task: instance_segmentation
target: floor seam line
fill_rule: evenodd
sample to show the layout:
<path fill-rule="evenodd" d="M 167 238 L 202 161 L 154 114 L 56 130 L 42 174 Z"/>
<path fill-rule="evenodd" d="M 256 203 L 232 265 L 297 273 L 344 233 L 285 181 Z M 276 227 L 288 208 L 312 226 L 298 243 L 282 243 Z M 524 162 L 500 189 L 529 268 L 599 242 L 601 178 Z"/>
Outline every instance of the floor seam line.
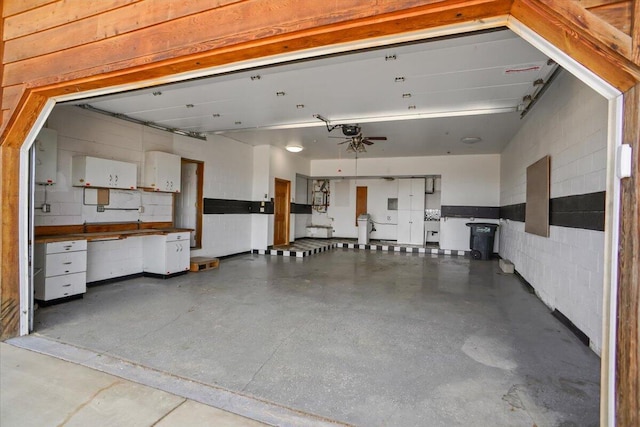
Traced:
<path fill-rule="evenodd" d="M 250 384 L 251 384 L 264 367 L 274 356 L 282 346 L 300 327 L 297 327 L 287 335 L 274 350 L 268 358 L 262 364 L 253 375 L 249 381 L 245 385 L 241 390 L 243 393 Z"/>
<path fill-rule="evenodd" d="M 177 409 L 187 402 L 190 399 L 185 398 L 181 398 L 184 399 L 179 403 L 176 406 L 166 413 L 151 425 L 150 427 L 153 427 L 163 420 Z"/>

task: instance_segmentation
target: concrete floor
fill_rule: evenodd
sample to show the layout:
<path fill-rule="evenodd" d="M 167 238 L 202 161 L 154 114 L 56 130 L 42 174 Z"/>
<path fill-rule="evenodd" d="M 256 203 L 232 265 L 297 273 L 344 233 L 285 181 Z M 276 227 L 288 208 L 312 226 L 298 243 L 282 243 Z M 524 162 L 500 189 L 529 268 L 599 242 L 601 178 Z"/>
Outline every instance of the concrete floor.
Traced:
<path fill-rule="evenodd" d="M 266 426 L 261 423 L 156 389 L 148 387 L 69 362 L 6 344 L 0 343 L 1 390 L 0 401 L 0 423 L 3 427 L 82 426 L 131 426 L 152 427 L 188 426 L 255 427 Z"/>
<path fill-rule="evenodd" d="M 223 260 L 219 269 L 164 280 L 141 278 L 90 288 L 84 299 L 37 310 L 35 327 L 38 334 L 118 358 L 334 420 L 363 426 L 464 425 L 519 426 L 594 426 L 599 424 L 599 358 L 556 320 L 536 297 L 525 290 L 515 276 L 501 274 L 495 261 L 475 261 L 468 258 L 337 249 L 310 257 L 298 258 L 246 255 Z"/>

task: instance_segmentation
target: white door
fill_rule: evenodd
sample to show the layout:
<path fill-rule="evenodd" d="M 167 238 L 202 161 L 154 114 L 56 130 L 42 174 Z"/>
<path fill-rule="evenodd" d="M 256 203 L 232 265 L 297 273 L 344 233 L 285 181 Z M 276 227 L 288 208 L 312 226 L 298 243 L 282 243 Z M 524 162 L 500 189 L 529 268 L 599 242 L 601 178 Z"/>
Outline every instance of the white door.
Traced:
<path fill-rule="evenodd" d="M 197 163 L 183 163 L 181 171 L 181 192 L 176 195 L 176 207 L 175 212 L 176 226 L 180 228 L 189 228 L 195 230 L 197 221 L 197 185 L 198 181 L 197 174 Z M 190 246 L 196 247 L 195 236 L 195 231 L 191 231 Z"/>

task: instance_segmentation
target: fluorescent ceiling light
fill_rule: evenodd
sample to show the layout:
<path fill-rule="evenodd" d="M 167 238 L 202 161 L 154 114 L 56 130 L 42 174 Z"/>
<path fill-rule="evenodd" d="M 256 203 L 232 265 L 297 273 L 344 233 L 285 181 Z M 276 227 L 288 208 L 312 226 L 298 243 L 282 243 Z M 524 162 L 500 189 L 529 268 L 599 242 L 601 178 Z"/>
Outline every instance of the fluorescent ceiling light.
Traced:
<path fill-rule="evenodd" d="M 303 149 L 303 147 L 299 145 L 288 145 L 285 147 L 287 151 L 295 153 L 301 152 Z"/>
<path fill-rule="evenodd" d="M 357 124 L 407 120 L 426 119 L 453 117 L 458 117 L 490 114 L 509 113 L 518 111 L 518 106 L 494 107 L 464 110 L 456 110 L 425 112 L 393 115 L 365 117 L 343 117 L 330 120 L 326 120 L 332 125 L 348 124 L 359 123 Z M 323 127 L 327 124 L 321 120 L 315 120 L 311 122 L 304 122 L 272 125 L 268 126 L 258 126 L 249 128 L 235 129 L 228 129 L 213 131 L 209 132 L 213 134 L 223 134 L 233 132 L 256 130 L 271 130 L 316 127 Z"/>

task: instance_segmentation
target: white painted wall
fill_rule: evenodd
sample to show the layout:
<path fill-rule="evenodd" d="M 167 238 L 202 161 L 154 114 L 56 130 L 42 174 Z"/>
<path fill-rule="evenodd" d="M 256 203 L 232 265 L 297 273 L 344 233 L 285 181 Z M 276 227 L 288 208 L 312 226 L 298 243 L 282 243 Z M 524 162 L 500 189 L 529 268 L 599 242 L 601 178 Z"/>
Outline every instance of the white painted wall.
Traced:
<path fill-rule="evenodd" d="M 605 190 L 607 127 L 607 101 L 567 72 L 563 72 L 524 120 L 523 127 L 503 151 L 501 165 L 501 206 L 526 202 L 526 167 L 549 153 L 551 157 L 551 198 Z M 516 269 L 536 290 L 541 299 L 552 309 L 557 309 L 563 313 L 590 338 L 593 350 L 599 354 L 602 342 L 602 305 L 604 250 L 604 232 L 551 226 L 549 238 L 524 233 L 524 223 L 505 221 L 501 226 L 500 254 L 514 263 Z"/>
<path fill-rule="evenodd" d="M 398 180 L 388 181 L 377 177 L 377 179 L 352 179 L 330 180 L 330 204 L 326 213 L 313 212 L 312 221 L 314 225 L 331 225 L 334 230 L 334 237 L 358 238 L 358 228 L 355 224 L 355 202 L 356 186 L 362 186 L 367 187 L 367 210 L 375 223 L 376 230 L 370 234 L 371 239 L 388 240 L 397 240 L 397 210 L 387 210 L 387 198 L 397 198 L 398 192 Z M 347 203 L 341 203 L 342 199 Z"/>
<path fill-rule="evenodd" d="M 391 176 L 411 176 L 440 175 L 441 205 L 500 206 L 500 155 L 461 155 L 459 156 L 444 156 L 393 158 L 359 158 L 357 168 L 359 176 L 374 176 L 378 177 Z M 441 219 L 440 230 L 440 248 L 452 250 L 469 250 L 469 228 L 464 225 L 469 219 Z M 355 173 L 355 159 L 336 159 L 334 160 L 311 160 L 311 174 L 315 177 L 353 177 Z M 335 222 L 343 222 L 342 215 L 353 215 L 353 209 L 347 214 L 346 208 L 343 212 L 338 210 L 340 218 L 333 217 Z M 351 197 L 355 200 L 355 188 Z M 321 219 L 314 216 L 313 222 Z M 335 234 L 340 235 L 337 229 Z"/>
<path fill-rule="evenodd" d="M 295 203 L 300 204 L 311 204 L 310 196 L 308 186 L 311 180 L 301 175 L 296 176 L 295 195 Z M 311 225 L 312 214 L 295 214 L 295 233 L 294 238 L 297 239 L 306 237 L 306 227 Z"/>
<path fill-rule="evenodd" d="M 209 135 L 207 141 L 203 141 L 178 135 L 173 135 L 173 152 L 185 158 L 204 161 L 204 185 L 203 192 L 205 198 L 215 198 L 245 200 L 253 200 L 253 147 L 219 135 Z M 235 214 L 213 215 L 203 215 L 202 249 L 191 251 L 192 256 L 221 256 L 248 251 L 252 249 L 252 237 L 253 215 L 245 214 Z"/>
<path fill-rule="evenodd" d="M 290 202 L 296 202 L 297 189 L 296 188 L 297 182 L 296 178 L 297 174 L 308 176 L 310 172 L 310 163 L 308 159 L 297 153 L 291 153 L 279 147 L 270 146 L 270 197 L 274 197 L 274 188 L 275 178 L 278 178 L 290 181 L 291 185 L 291 198 Z M 302 225 L 297 226 L 298 221 L 305 225 L 308 219 L 306 215 L 300 215 L 292 214 L 290 217 L 290 241 L 295 241 L 297 230 L 302 228 Z M 271 231 L 269 239 L 269 245 L 273 244 L 273 232 Z M 270 219 L 273 220 L 273 215 Z"/>
<path fill-rule="evenodd" d="M 183 157 L 204 161 L 204 197 L 246 200 L 253 200 L 254 184 L 252 171 L 254 167 L 253 147 L 221 136 L 210 136 L 208 142 L 164 132 L 74 107 L 57 106 L 47 120 L 47 127 L 58 130 L 58 166 L 57 181 L 55 185 L 46 187 L 47 202 L 51 204 L 51 213 L 36 212 L 36 225 L 50 225 L 81 224 L 87 222 L 122 222 L 126 221 L 161 222 L 172 220 L 173 198 L 171 194 L 146 192 L 141 190 L 110 190 L 110 203 L 106 208 L 131 208 L 144 207 L 144 212 L 108 210 L 103 213 L 97 212 L 96 206 L 83 206 L 83 189 L 70 186 L 71 160 L 74 155 L 89 155 L 134 163 L 138 165 L 138 183 L 143 173 L 145 151 L 157 150 L 174 153 Z M 203 249 L 192 251 L 192 255 L 220 256 L 247 251 L 253 248 L 252 235 L 253 219 L 256 215 L 203 215 Z M 142 272 L 141 245 L 138 238 L 129 238 L 121 241 L 90 243 L 88 249 L 88 282 Z M 44 202 L 45 187 L 39 185 L 36 189 L 36 207 Z M 255 192 L 263 190 L 257 186 Z"/>

